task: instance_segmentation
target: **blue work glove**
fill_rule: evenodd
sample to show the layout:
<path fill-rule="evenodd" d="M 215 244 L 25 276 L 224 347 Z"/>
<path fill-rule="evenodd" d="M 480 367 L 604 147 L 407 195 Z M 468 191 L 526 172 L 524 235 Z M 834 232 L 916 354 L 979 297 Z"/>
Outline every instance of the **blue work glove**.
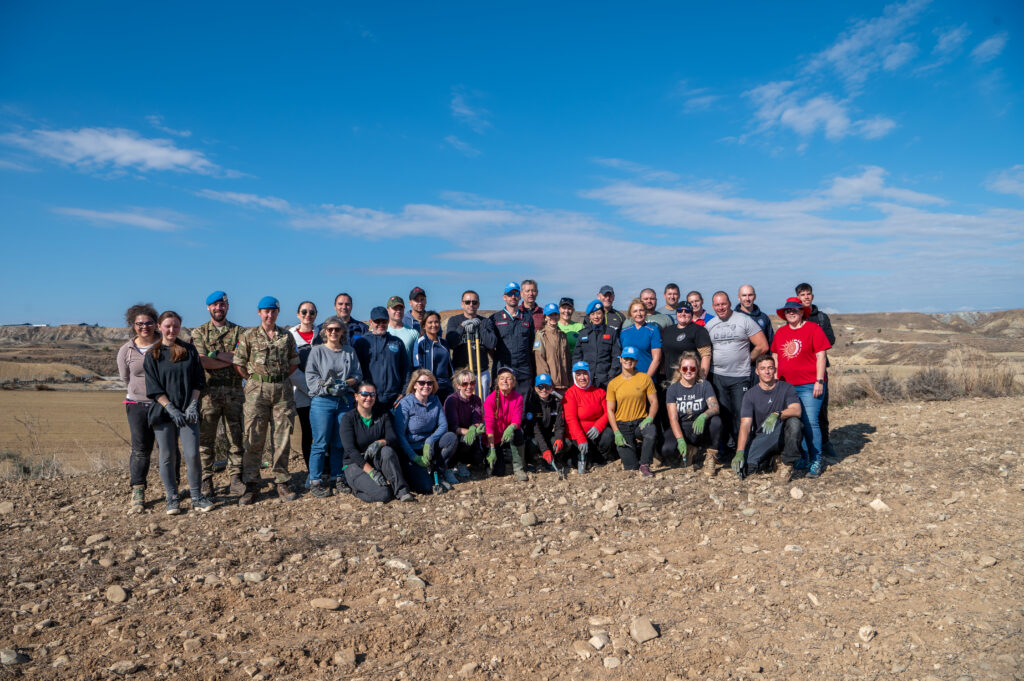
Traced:
<path fill-rule="evenodd" d="M 504 431 L 501 439 L 501 443 L 505 444 L 511 441 L 513 438 L 516 427 L 515 424 L 510 424 Z"/>
<path fill-rule="evenodd" d="M 704 430 L 707 418 L 706 413 L 702 413 L 694 419 L 692 427 L 695 435 L 701 435 Z"/>
<path fill-rule="evenodd" d="M 163 407 L 165 411 L 174 424 L 179 428 L 184 428 L 187 423 L 187 418 L 177 407 L 170 403 Z"/>
<path fill-rule="evenodd" d="M 198 400 L 192 400 L 187 406 L 185 412 L 185 417 L 187 422 L 193 424 L 198 423 L 200 418 Z"/>

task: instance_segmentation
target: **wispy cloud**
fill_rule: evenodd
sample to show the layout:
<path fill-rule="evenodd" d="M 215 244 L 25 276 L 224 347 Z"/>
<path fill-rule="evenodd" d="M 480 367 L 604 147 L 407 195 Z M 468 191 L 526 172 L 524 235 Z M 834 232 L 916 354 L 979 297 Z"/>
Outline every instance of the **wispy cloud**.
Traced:
<path fill-rule="evenodd" d="M 399 212 L 390 212 L 352 206 L 326 204 L 313 211 L 293 218 L 290 222 L 292 226 L 302 229 L 316 229 L 370 239 L 389 239 L 418 236 L 452 238 L 462 238 L 468 235 L 476 235 L 480 230 L 497 227 L 509 227 L 521 224 L 524 218 L 521 214 L 506 210 L 489 210 L 465 209 L 425 204 L 408 204 Z"/>
<path fill-rule="evenodd" d="M 598 157 L 591 160 L 595 163 L 627 172 L 649 181 L 677 181 L 680 179 L 677 174 L 669 171 L 659 170 L 632 161 L 615 158 L 602 158 Z"/>
<path fill-rule="evenodd" d="M 446 143 L 467 157 L 475 157 L 480 156 L 482 152 L 471 145 L 454 135 L 449 135 L 443 139 Z"/>
<path fill-rule="evenodd" d="M 219 191 L 206 189 L 196 192 L 198 196 L 226 203 L 244 206 L 264 208 L 283 213 L 293 212 L 289 202 L 281 198 L 270 196 L 261 196 L 256 194 Z"/>
<path fill-rule="evenodd" d="M 37 172 L 38 169 L 30 167 L 18 162 L 5 159 L 0 159 L 0 170 L 5 170 L 21 172 Z"/>
<path fill-rule="evenodd" d="M 813 94 L 809 91 L 795 87 L 793 80 L 767 83 L 743 94 L 756 105 L 755 117 L 759 124 L 753 133 L 763 132 L 779 127 L 789 128 L 805 139 L 821 131 L 827 139 L 836 141 L 852 135 L 866 139 L 877 139 L 884 136 L 897 126 L 895 122 L 883 116 L 876 116 L 865 119 L 854 119 L 848 101 L 836 100 L 831 94 Z"/>
<path fill-rule="evenodd" d="M 109 168 L 145 171 L 173 171 L 212 175 L 224 172 L 200 151 L 178 148 L 172 140 L 157 138 L 144 138 L 134 131 L 125 129 L 83 128 L 75 130 L 51 130 L 39 129 L 22 133 L 10 133 L 0 136 L 0 143 L 25 149 L 40 156 L 86 170 Z"/>
<path fill-rule="evenodd" d="M 1018 164 L 994 174 L 987 182 L 986 186 L 989 190 L 1001 193 L 1015 195 L 1024 199 L 1024 164 Z"/>
<path fill-rule="evenodd" d="M 937 55 L 947 55 L 953 53 L 959 49 L 971 33 L 966 24 L 947 29 L 936 30 L 937 40 L 932 52 Z"/>
<path fill-rule="evenodd" d="M 683 99 L 683 109 L 684 113 L 696 113 L 710 110 L 721 98 L 721 96 L 712 92 L 709 88 L 703 87 L 691 87 L 687 80 L 678 82 L 676 90 L 677 95 Z"/>
<path fill-rule="evenodd" d="M 179 130 L 173 129 L 164 125 L 164 120 L 162 116 L 158 115 L 150 115 L 145 118 L 150 124 L 154 128 L 165 133 L 180 137 L 190 137 L 192 133 L 188 130 Z"/>
<path fill-rule="evenodd" d="M 103 227 L 120 226 L 128 226 L 148 230 L 165 232 L 183 229 L 181 216 L 169 211 L 162 211 L 157 215 L 147 214 L 142 208 L 134 208 L 127 211 L 116 211 L 108 212 L 79 208 L 58 207 L 52 210 L 59 214 L 80 218 L 94 225 Z"/>
<path fill-rule="evenodd" d="M 453 117 L 466 125 L 479 134 L 483 134 L 493 124 L 488 120 L 490 113 L 487 109 L 475 104 L 472 100 L 479 98 L 479 93 L 470 91 L 461 85 L 452 88 L 450 107 Z"/>
<path fill-rule="evenodd" d="M 984 63 L 992 60 L 999 56 L 1007 44 L 1008 36 L 1007 32 L 1002 32 L 988 38 L 975 47 L 971 52 L 971 57 L 975 63 Z"/>

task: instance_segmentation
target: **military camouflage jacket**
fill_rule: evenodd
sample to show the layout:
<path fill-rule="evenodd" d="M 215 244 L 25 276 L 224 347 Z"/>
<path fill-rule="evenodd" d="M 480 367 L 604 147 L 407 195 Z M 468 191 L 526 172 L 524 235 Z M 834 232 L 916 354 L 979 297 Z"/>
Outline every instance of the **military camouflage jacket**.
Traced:
<path fill-rule="evenodd" d="M 216 326 L 209 321 L 192 330 L 191 335 L 192 340 L 200 356 L 207 357 L 213 352 L 235 352 L 237 346 L 244 331 L 243 327 L 229 321 L 223 326 Z M 241 378 L 233 367 L 229 366 L 213 370 L 205 370 L 207 382 L 209 387 L 226 386 L 241 388 Z"/>
<path fill-rule="evenodd" d="M 234 364 L 245 367 L 249 374 L 277 377 L 276 380 L 284 380 L 292 368 L 300 363 L 294 337 L 285 327 L 275 326 L 276 332 L 272 340 L 260 325 L 245 330 L 240 339 L 234 355 Z"/>

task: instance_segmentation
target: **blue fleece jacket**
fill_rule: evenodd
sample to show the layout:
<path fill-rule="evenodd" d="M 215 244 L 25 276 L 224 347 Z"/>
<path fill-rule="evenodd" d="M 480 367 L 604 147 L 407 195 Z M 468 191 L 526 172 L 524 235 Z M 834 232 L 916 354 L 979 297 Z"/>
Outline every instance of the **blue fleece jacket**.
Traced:
<path fill-rule="evenodd" d="M 451 357 L 447 343 L 439 337 L 437 341 L 432 341 L 425 335 L 420 337 L 414 347 L 413 358 L 413 367 L 426 369 L 431 371 L 437 379 L 440 390 L 451 391 L 452 364 Z"/>
<path fill-rule="evenodd" d="M 425 404 L 421 403 L 413 393 L 403 398 L 393 412 L 396 434 L 407 457 L 418 456 L 422 451 L 423 445 L 428 442 L 435 448 L 440 438 L 448 431 L 447 420 L 440 401 L 436 395 L 431 395 Z"/>

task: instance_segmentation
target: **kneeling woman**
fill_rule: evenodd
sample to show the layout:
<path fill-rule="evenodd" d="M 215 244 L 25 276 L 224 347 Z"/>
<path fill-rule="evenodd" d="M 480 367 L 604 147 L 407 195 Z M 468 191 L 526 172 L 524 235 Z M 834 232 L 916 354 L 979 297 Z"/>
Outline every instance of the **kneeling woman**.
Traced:
<path fill-rule="evenodd" d="M 363 501 L 372 502 L 386 502 L 395 497 L 402 501 L 414 501 L 402 472 L 400 460 L 396 450 L 399 445 L 392 422 L 392 415 L 386 412 L 378 416 L 373 415 L 377 394 L 375 384 L 363 380 L 358 386 L 355 395 L 356 408 L 344 414 L 340 424 L 340 437 L 344 452 L 343 473 L 354 495 Z"/>
<path fill-rule="evenodd" d="M 624 470 L 638 470 L 645 479 L 653 476 L 650 466 L 653 460 L 657 431 L 653 422 L 658 410 L 655 385 L 647 374 L 637 370 L 639 352 L 632 345 L 622 348 L 620 359 L 622 373 L 610 382 L 607 389 L 606 400 L 609 422 Z M 636 448 L 640 442 L 640 457 L 638 462 Z"/>
<path fill-rule="evenodd" d="M 459 481 L 448 466 L 457 448 L 457 436 L 448 431 L 448 424 L 441 402 L 437 396 L 438 384 L 433 373 L 425 369 L 418 369 L 413 371 L 406 393 L 394 410 L 395 430 L 404 456 L 403 467 L 406 478 L 414 491 L 423 494 L 429 493 L 434 489 L 444 491 Z"/>
<path fill-rule="evenodd" d="M 469 480 L 470 474 L 466 464 L 481 466 L 484 460 L 483 447 L 483 434 L 485 430 L 483 422 L 483 405 L 480 397 L 476 395 L 477 377 L 467 369 L 461 369 L 454 374 L 453 381 L 456 391 L 444 401 L 444 408 L 449 430 L 456 435 L 459 439 L 454 459 L 457 463 L 456 476 Z"/>
<path fill-rule="evenodd" d="M 720 407 L 710 382 L 699 378 L 699 355 L 691 351 L 685 351 L 681 354 L 674 382 L 667 388 L 666 401 L 668 421 L 675 439 L 666 438 L 662 448 L 662 460 L 672 460 L 678 452 L 683 466 L 694 463 L 694 455 L 699 447 L 717 446 L 721 430 Z"/>
<path fill-rule="evenodd" d="M 528 477 L 524 469 L 525 459 L 524 445 L 525 441 L 522 428 L 524 409 L 524 398 L 516 389 L 517 380 L 510 367 L 503 367 L 498 370 L 496 377 L 497 388 L 484 400 L 484 423 L 489 445 L 487 461 L 492 475 L 505 475 L 505 450 L 510 451 L 516 480 L 527 481 Z"/>

